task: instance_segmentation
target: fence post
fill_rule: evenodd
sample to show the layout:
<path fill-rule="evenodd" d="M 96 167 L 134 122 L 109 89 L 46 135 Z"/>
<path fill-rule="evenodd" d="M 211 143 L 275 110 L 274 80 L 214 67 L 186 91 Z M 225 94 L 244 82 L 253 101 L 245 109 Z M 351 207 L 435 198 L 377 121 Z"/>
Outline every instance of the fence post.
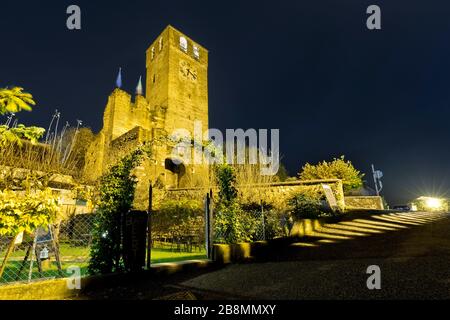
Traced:
<path fill-rule="evenodd" d="M 212 189 L 210 189 L 209 196 L 210 200 L 209 207 L 209 219 L 210 237 L 209 235 L 210 243 L 210 253 L 208 258 L 211 259 L 212 259 L 212 253 L 214 234 L 213 226 L 214 220 L 214 210 L 213 193 Z"/>
<path fill-rule="evenodd" d="M 213 197 L 213 193 L 212 189 L 210 189 L 209 194 L 210 201 L 209 206 L 209 219 L 210 231 L 210 235 L 211 249 L 212 247 L 214 236 L 213 224 L 214 222 L 214 206 Z"/>
<path fill-rule="evenodd" d="M 15 245 L 15 242 L 18 235 L 14 236 L 9 245 L 5 254 L 2 264 L 0 268 L 0 278 L 1 278 L 6 267 L 7 262 L 12 252 Z"/>
<path fill-rule="evenodd" d="M 150 179 L 149 184 L 149 193 L 148 208 L 147 215 L 148 213 L 147 228 L 147 265 L 146 263 L 147 269 L 151 269 L 151 247 L 152 239 L 151 230 L 151 226 L 152 198 L 152 182 Z"/>
<path fill-rule="evenodd" d="M 211 259 L 212 255 L 211 244 L 211 225 L 210 220 L 211 216 L 210 212 L 211 206 L 210 207 L 211 200 L 210 193 L 206 193 L 205 204 L 205 242 L 207 258 Z"/>
<path fill-rule="evenodd" d="M 29 270 L 28 279 L 28 283 L 30 283 L 32 278 L 33 268 L 33 259 L 34 255 L 36 255 L 37 236 L 35 234 L 33 241 L 32 249 L 31 254 Z"/>
<path fill-rule="evenodd" d="M 263 238 L 264 242 L 266 240 L 265 227 L 265 223 L 264 212 L 263 203 L 261 200 L 261 208 L 262 224 L 262 228 Z"/>

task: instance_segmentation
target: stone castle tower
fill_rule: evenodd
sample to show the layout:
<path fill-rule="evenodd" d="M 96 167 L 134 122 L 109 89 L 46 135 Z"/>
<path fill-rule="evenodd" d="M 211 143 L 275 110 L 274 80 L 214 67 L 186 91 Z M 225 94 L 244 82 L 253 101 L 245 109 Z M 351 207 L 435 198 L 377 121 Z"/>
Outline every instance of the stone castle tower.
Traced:
<path fill-rule="evenodd" d="M 149 47 L 146 53 L 146 91 L 144 96 L 141 89 L 137 90 L 134 100 L 130 94 L 117 87 L 109 97 L 104 113 L 102 129 L 88 149 L 85 171 L 85 177 L 91 180 L 99 178 L 107 169 L 111 165 L 138 144 L 169 135 L 178 129 L 186 130 L 194 137 L 194 121 L 201 122 L 203 132 L 208 129 L 208 81 L 207 77 L 208 61 L 208 51 L 172 26 L 168 26 Z M 137 169 L 138 183 L 137 198 L 146 196 L 149 181 L 167 188 L 194 186 L 199 183 L 196 179 L 207 177 L 208 173 L 207 166 L 180 163 L 171 158 L 172 146 L 166 145 L 154 145 L 153 150 L 153 157 Z"/>

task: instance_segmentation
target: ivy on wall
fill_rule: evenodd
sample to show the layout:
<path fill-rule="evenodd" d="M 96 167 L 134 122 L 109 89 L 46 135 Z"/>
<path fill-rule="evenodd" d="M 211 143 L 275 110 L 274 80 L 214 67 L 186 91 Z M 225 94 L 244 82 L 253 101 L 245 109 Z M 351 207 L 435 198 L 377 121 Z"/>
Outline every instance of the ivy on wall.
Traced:
<path fill-rule="evenodd" d="M 215 209 L 214 226 L 215 240 L 219 243 L 234 243 L 250 241 L 256 225 L 254 219 L 250 213 L 242 209 L 238 201 L 238 191 L 236 187 L 236 175 L 234 170 L 229 164 L 220 164 L 215 169 L 215 174 L 216 180 L 219 190 L 219 199 Z"/>
<path fill-rule="evenodd" d="M 91 274 L 120 272 L 124 270 L 121 240 L 122 235 L 121 228 L 121 222 L 122 216 L 132 208 L 137 181 L 136 176 L 132 173 L 134 169 L 139 166 L 144 157 L 150 155 L 150 148 L 144 145 L 134 150 L 124 157 L 115 165 L 111 166 L 108 172 L 101 177 L 99 189 L 99 201 L 97 205 L 93 241 L 91 249 L 91 257 L 89 267 L 89 271 Z"/>

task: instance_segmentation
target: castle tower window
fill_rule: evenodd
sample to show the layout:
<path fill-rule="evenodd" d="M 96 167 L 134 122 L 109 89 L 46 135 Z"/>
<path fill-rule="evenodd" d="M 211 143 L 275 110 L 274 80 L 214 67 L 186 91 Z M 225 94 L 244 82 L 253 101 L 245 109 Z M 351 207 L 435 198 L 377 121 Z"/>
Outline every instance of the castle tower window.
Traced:
<path fill-rule="evenodd" d="M 162 36 L 159 40 L 159 51 L 161 51 L 163 47 L 163 40 Z"/>
<path fill-rule="evenodd" d="M 198 61 L 199 57 L 199 48 L 197 46 L 193 46 L 193 52 L 195 59 L 197 59 Z"/>
<path fill-rule="evenodd" d="M 151 49 L 151 60 L 153 60 L 155 55 L 155 49 L 153 46 Z"/>
<path fill-rule="evenodd" d="M 186 38 L 181 36 L 179 39 L 180 48 L 185 52 L 187 52 L 188 48 L 188 44 Z"/>

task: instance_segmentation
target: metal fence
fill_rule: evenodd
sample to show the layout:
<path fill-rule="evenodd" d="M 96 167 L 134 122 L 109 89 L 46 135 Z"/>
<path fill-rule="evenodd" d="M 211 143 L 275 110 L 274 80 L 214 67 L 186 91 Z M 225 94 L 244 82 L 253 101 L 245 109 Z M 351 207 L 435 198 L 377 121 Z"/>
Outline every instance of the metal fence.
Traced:
<path fill-rule="evenodd" d="M 205 231 L 204 212 L 200 211 L 195 214 L 187 216 L 180 214 L 180 216 L 174 215 L 167 217 L 172 212 L 167 212 L 163 210 L 152 211 L 151 218 L 151 245 L 152 263 L 156 263 L 196 258 L 204 258 L 206 254 L 205 249 Z"/>
<path fill-rule="evenodd" d="M 90 257 L 90 253 L 94 235 L 95 213 L 84 214 L 69 212 L 64 220 L 57 223 L 37 230 L 32 234 L 22 234 L 14 239 L 10 237 L 0 237 L 0 281 L 0 285 L 22 282 L 23 283 L 72 276 L 75 269 L 82 276 L 87 276 Z M 173 201 L 171 206 L 164 206 L 165 210 L 152 210 L 150 215 L 151 219 L 151 236 L 143 243 L 144 256 L 144 262 L 139 261 L 140 266 L 145 265 L 146 253 L 152 264 L 157 263 L 206 258 L 205 213 L 201 203 L 191 208 L 192 203 L 187 203 L 187 206 L 179 205 L 178 201 Z M 128 220 L 124 219 L 123 232 L 123 258 L 125 263 L 133 258 L 129 253 L 134 253 L 136 242 L 134 233 L 137 232 L 147 238 L 147 221 L 143 228 L 130 224 Z M 147 248 L 147 240 L 151 241 L 151 251 Z M 143 214 L 147 219 L 147 212 Z"/>
<path fill-rule="evenodd" d="M 0 285 L 16 282 L 29 282 L 38 280 L 49 279 L 64 277 L 71 275 L 74 269 L 78 269 L 81 275 L 84 276 L 88 273 L 87 269 L 90 256 L 90 248 L 92 241 L 92 235 L 94 223 L 94 214 L 75 214 L 57 224 L 51 225 L 45 228 L 39 228 L 32 234 L 22 234 L 17 237 L 14 244 L 14 239 L 10 237 L 0 237 L 0 264 L 4 265 L 3 272 L 0 279 Z M 8 259 L 4 260 L 9 250 Z"/>
<path fill-rule="evenodd" d="M 18 282 L 27 282 L 71 276 L 77 268 L 81 276 L 87 276 L 93 238 L 95 214 L 78 214 L 72 213 L 65 219 L 56 224 L 36 230 L 33 234 L 25 234 L 15 239 L 8 237 L 0 237 L 0 263 L 2 267 L 0 281 L 0 285 Z M 151 250 L 146 250 L 151 256 L 151 263 L 157 263 L 211 257 L 211 244 L 215 242 L 227 242 L 228 234 L 219 234 L 214 226 L 216 213 L 210 201 L 212 197 L 207 194 L 204 206 L 187 201 L 175 201 L 170 205 L 158 210 L 152 210 L 150 217 L 151 234 L 150 238 Z M 285 213 L 257 206 L 250 209 L 248 207 L 239 214 L 245 214 L 248 233 L 246 239 L 250 241 L 260 241 L 285 236 L 289 233 L 290 223 Z M 146 224 L 143 230 L 146 234 Z M 137 239 L 130 239 L 131 243 Z"/>
<path fill-rule="evenodd" d="M 279 237 L 288 236 L 293 222 L 289 219 L 290 215 L 284 212 L 272 209 L 264 209 L 264 206 L 257 209 L 244 209 L 241 213 L 237 213 L 241 215 L 240 219 L 245 222 L 246 225 L 244 229 L 245 234 L 245 238 L 252 242 L 270 240 Z M 213 236 L 213 242 L 220 243 L 227 242 L 227 239 L 229 239 L 231 230 L 226 228 L 220 228 L 214 227 Z M 214 216 L 220 215 L 220 212 L 215 212 Z M 213 224 L 217 222 L 213 220 Z"/>

